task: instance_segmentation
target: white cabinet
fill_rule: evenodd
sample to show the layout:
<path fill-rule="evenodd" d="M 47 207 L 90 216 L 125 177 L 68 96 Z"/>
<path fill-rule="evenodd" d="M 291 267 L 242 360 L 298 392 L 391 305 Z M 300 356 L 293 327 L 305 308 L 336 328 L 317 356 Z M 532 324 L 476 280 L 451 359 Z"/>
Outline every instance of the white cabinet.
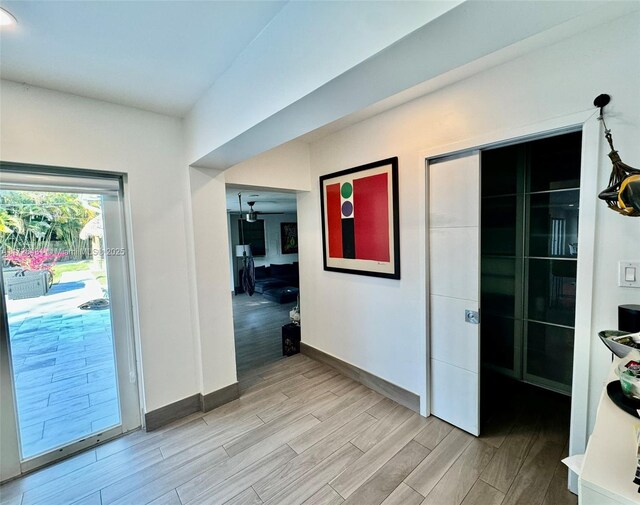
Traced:
<path fill-rule="evenodd" d="M 637 485 L 633 483 L 637 461 L 634 428 L 640 421 L 619 409 L 609 398 L 605 389 L 602 394 L 599 405 L 594 430 L 589 440 L 582 470 L 579 481 L 579 505 L 599 505 L 640 504 L 640 496 Z M 620 360 L 615 358 L 608 382 L 615 379 L 613 370 Z"/>

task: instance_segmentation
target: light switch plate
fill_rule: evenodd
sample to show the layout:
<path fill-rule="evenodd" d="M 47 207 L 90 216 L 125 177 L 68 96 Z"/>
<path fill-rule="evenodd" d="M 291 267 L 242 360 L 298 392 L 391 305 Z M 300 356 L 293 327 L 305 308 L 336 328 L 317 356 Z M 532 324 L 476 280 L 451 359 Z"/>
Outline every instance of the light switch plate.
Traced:
<path fill-rule="evenodd" d="M 640 288 L 640 262 L 620 261 L 619 264 L 619 280 L 618 285 L 622 287 L 629 287 Z"/>

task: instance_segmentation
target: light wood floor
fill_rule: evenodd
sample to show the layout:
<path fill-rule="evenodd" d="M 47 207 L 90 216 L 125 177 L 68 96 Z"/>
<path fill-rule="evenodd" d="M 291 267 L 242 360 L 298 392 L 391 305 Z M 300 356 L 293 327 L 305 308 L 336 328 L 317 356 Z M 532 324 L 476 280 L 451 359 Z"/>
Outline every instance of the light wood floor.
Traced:
<path fill-rule="evenodd" d="M 259 292 L 250 297 L 244 293 L 233 296 L 233 310 L 237 373 L 240 380 L 248 375 L 252 375 L 255 369 L 266 364 L 282 359 L 281 330 L 282 326 L 290 322 L 289 311 L 295 306 L 296 302 L 281 304 L 267 300 Z"/>
<path fill-rule="evenodd" d="M 517 418 L 495 416 L 487 426 L 487 435 L 477 439 L 436 418 L 424 418 L 301 354 L 258 369 L 244 385 L 241 398 L 206 414 L 197 414 L 150 434 L 139 431 L 0 487 L 0 500 L 3 505 L 60 504 L 93 505 L 105 504 L 160 505 L 199 504 L 363 504 L 507 505 L 516 504 L 565 505 L 577 501 L 566 489 L 566 472 L 559 461 L 567 446 L 564 413 L 556 408 L 546 417 L 534 405 L 517 408 Z"/>

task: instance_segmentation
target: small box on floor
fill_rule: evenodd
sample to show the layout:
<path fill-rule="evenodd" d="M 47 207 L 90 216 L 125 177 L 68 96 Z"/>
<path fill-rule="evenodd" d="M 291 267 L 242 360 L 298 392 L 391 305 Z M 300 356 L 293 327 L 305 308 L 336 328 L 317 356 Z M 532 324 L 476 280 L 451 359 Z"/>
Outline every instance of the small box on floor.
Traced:
<path fill-rule="evenodd" d="M 300 352 L 300 343 L 301 337 L 300 326 L 293 323 L 290 323 L 282 326 L 282 351 L 284 356 L 291 356 Z"/>

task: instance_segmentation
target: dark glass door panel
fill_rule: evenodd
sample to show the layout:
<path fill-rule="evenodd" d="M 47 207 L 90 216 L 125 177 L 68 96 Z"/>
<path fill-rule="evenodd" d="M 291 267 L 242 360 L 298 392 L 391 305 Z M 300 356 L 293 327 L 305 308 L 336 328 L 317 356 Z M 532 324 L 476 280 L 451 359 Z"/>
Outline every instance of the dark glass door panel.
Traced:
<path fill-rule="evenodd" d="M 517 145 L 483 151 L 482 156 L 481 181 L 482 189 L 482 196 L 489 196 L 515 194 L 523 191 L 522 184 L 522 168 L 524 161 L 523 153 L 520 146 Z"/>
<path fill-rule="evenodd" d="M 518 301 L 516 296 L 517 284 L 517 268 L 521 261 L 512 258 L 484 257 L 481 260 L 481 306 L 484 313 L 489 313 L 511 317 L 517 317 L 522 315 L 517 313 L 516 308 Z"/>
<path fill-rule="evenodd" d="M 571 188 L 578 188 L 580 184 L 580 172 L 582 135 L 581 131 L 539 140 L 528 143 L 529 156 L 528 185 L 527 191 L 532 192 Z"/>
<path fill-rule="evenodd" d="M 481 250 L 481 254 L 515 256 L 517 251 L 518 209 L 518 200 L 516 196 L 502 196 L 483 199 L 482 206 L 481 227 L 482 231 Z"/>
<path fill-rule="evenodd" d="M 569 326 L 574 326 L 575 318 L 576 274 L 576 262 L 571 260 L 528 259 L 528 310 L 527 319 Z"/>
<path fill-rule="evenodd" d="M 520 343 L 522 339 L 522 321 L 498 316 L 483 314 L 481 330 L 481 358 L 483 363 L 513 372 L 516 372 L 519 365 L 516 360 L 516 356 L 521 356 Z"/>
<path fill-rule="evenodd" d="M 525 375 L 538 377 L 546 381 L 550 381 L 562 386 L 560 389 L 570 390 L 573 366 L 574 330 L 566 328 L 531 322 L 529 322 L 527 328 L 526 351 L 526 366 Z"/>
<path fill-rule="evenodd" d="M 563 392 L 570 392 L 571 384 L 575 315 L 581 142 L 581 131 L 489 150 L 482 151 L 481 248 L 481 306 L 482 312 L 481 343 L 482 361 L 486 366 L 521 380 Z"/>
<path fill-rule="evenodd" d="M 577 257 L 579 198 L 579 190 L 529 194 L 529 231 L 528 244 L 529 256 L 548 257 Z"/>

